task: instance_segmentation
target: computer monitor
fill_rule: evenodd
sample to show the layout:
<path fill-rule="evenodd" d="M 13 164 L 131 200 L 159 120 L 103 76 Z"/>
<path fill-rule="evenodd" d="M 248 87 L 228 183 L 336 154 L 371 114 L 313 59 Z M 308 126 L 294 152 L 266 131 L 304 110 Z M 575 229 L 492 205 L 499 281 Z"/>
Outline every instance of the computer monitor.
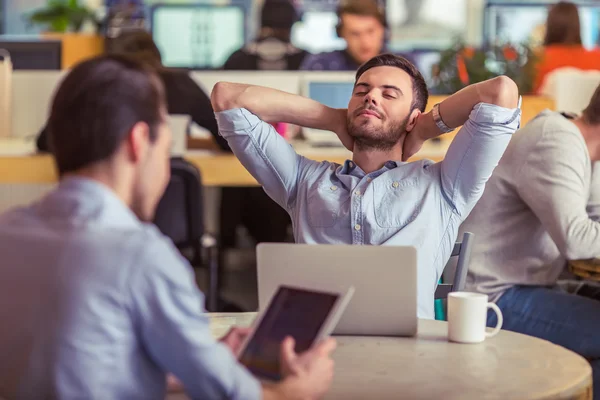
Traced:
<path fill-rule="evenodd" d="M 301 92 L 303 96 L 307 97 L 333 108 L 347 108 L 350 99 L 354 88 L 354 73 L 333 72 L 327 73 L 316 73 L 305 73 L 303 77 L 302 88 Z M 318 143 L 316 142 L 339 143 L 335 133 L 320 130 L 305 128 L 303 131 L 304 135 L 309 142 Z"/>
<path fill-rule="evenodd" d="M 302 21 L 295 24 L 292 30 L 291 41 L 294 46 L 304 49 L 312 53 L 317 53 L 342 49 L 346 48 L 346 43 L 342 38 L 338 37 L 335 28 L 338 21 L 337 14 L 333 11 L 305 11 L 302 17 Z"/>
<path fill-rule="evenodd" d="M 60 40 L 42 39 L 36 37 L 31 38 L 16 36 L 0 36 L 0 49 L 4 49 L 9 52 L 14 70 L 61 70 L 62 44 Z"/>
<path fill-rule="evenodd" d="M 410 55 L 414 62 L 416 66 L 423 76 L 428 86 L 429 87 L 433 86 L 433 72 L 434 66 L 438 64 L 441 60 L 441 51 L 436 49 L 416 49 L 411 52 Z"/>
<path fill-rule="evenodd" d="M 231 4 L 222 6 L 201 4 L 177 5 L 162 4 L 154 6 L 151 10 L 151 28 L 153 38 L 161 52 L 163 64 L 169 67 L 195 69 L 216 69 L 221 67 L 232 53 L 244 45 L 246 37 L 246 15 L 244 6 L 240 4 Z"/>
<path fill-rule="evenodd" d="M 354 81 L 341 81 L 337 82 L 329 81 L 308 80 L 307 85 L 307 97 L 333 108 L 346 108 L 351 97 L 354 85 Z"/>
<path fill-rule="evenodd" d="M 502 42 L 521 43 L 532 39 L 542 40 L 541 33 L 547 17 L 549 7 L 557 2 L 553 1 L 525 1 L 514 4 L 498 1 L 490 1 L 486 6 L 484 13 L 484 40 L 488 42 L 498 41 Z M 582 44 L 590 50 L 600 44 L 599 28 L 600 24 L 600 4 L 595 0 L 575 0 L 573 3 L 577 4 L 581 23 L 581 32 Z"/>

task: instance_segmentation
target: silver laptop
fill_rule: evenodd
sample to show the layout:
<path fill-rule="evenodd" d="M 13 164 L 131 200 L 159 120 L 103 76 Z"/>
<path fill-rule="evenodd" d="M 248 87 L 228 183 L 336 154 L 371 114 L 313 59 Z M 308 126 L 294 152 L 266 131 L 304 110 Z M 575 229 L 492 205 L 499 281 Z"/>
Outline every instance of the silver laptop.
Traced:
<path fill-rule="evenodd" d="M 337 287 L 341 290 L 354 285 L 355 293 L 333 333 L 343 335 L 413 336 L 417 330 L 417 255 L 415 247 L 287 244 L 262 243 L 257 246 L 257 259 L 259 310 L 262 312 L 280 285 L 292 285 L 310 287 L 316 290 Z"/>

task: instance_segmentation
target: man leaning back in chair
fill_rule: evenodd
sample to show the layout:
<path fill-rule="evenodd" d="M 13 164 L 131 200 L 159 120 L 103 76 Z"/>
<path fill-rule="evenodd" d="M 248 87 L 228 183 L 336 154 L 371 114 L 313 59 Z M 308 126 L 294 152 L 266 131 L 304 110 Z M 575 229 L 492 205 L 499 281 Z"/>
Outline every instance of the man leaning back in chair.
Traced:
<path fill-rule="evenodd" d="M 424 113 L 429 95 L 425 81 L 415 66 L 402 57 L 384 54 L 367 61 L 357 71 L 355 85 L 347 109 L 333 109 L 307 98 L 259 86 L 220 82 L 213 89 L 212 100 L 220 130 L 235 154 L 270 196 L 292 216 L 295 240 L 300 243 L 375 245 L 413 245 L 418 251 L 418 315 L 422 318 L 434 318 L 434 293 L 438 280 L 451 253 L 460 223 L 465 219 L 483 192 L 485 184 L 500 159 L 520 121 L 519 96 L 515 83 L 507 77 L 500 77 L 468 86 L 435 106 L 432 111 Z M 342 165 L 329 162 L 318 162 L 300 156 L 268 123 L 275 121 L 334 131 L 346 148 L 353 152 L 353 157 Z M 426 141 L 462 125 L 442 161 L 437 163 L 427 160 L 406 162 Z"/>

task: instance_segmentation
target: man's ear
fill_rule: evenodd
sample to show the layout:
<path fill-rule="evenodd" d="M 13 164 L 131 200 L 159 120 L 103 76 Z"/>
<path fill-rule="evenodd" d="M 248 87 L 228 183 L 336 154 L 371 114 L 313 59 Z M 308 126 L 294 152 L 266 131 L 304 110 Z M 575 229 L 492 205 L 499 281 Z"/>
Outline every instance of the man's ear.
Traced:
<path fill-rule="evenodd" d="M 409 116 L 408 121 L 406 127 L 406 133 L 411 132 L 414 128 L 421 114 L 422 114 L 420 110 L 416 109 L 414 109 Z"/>
<path fill-rule="evenodd" d="M 150 144 L 150 130 L 148 125 L 144 122 L 137 122 L 131 129 L 128 134 L 127 139 L 128 156 L 130 160 L 135 163 L 139 162 L 144 156 Z"/>

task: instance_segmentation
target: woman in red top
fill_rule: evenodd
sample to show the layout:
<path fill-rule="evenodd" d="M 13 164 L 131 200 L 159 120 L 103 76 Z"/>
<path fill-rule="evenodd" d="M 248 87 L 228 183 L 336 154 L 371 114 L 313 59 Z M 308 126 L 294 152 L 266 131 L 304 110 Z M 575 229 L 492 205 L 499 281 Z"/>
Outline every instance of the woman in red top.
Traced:
<path fill-rule="evenodd" d="M 583 47 L 581 37 L 579 16 L 577 6 L 572 3 L 565 1 L 561 1 L 550 8 L 547 19 L 544 46 L 540 54 L 539 63 L 537 67 L 537 74 L 534 86 L 534 91 L 539 92 L 544 80 L 549 73 L 556 69 L 564 67 L 571 67 L 583 70 L 600 70 L 600 50 L 596 49 L 592 50 L 587 50 Z"/>

